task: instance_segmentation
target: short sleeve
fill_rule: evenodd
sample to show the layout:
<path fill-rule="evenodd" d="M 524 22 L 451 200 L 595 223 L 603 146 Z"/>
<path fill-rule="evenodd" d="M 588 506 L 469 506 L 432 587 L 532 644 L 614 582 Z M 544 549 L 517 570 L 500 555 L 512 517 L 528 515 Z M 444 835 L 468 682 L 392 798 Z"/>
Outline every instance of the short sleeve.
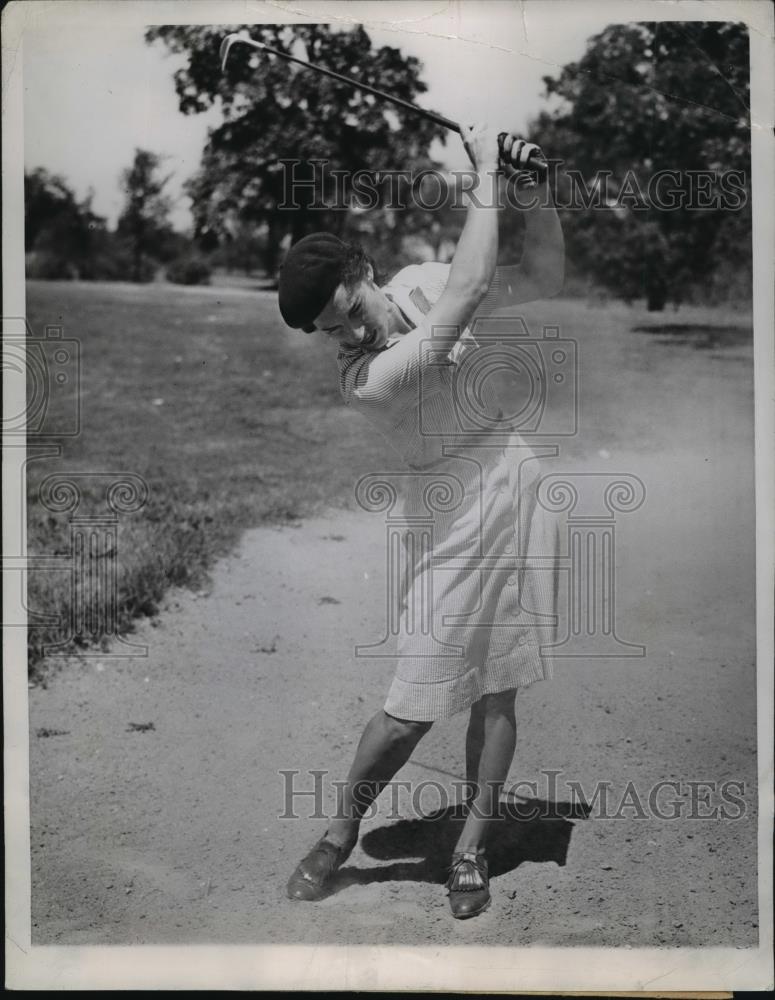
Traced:
<path fill-rule="evenodd" d="M 340 376 L 340 390 L 346 403 L 355 403 L 365 408 L 410 405 L 418 399 L 421 372 L 423 394 L 437 391 L 443 380 L 443 368 L 454 360 L 453 353 L 444 358 L 434 346 L 431 330 L 423 321 L 415 328 L 403 336 L 391 346 L 377 352 L 364 351 L 357 348 L 341 350 L 338 357 Z M 385 287 L 385 292 L 409 295 L 419 289 L 430 306 L 437 302 L 449 279 L 450 266 L 436 261 L 405 267 Z"/>
<path fill-rule="evenodd" d="M 339 359 L 341 393 L 346 403 L 357 403 L 367 407 L 373 406 L 382 407 L 391 402 L 398 405 L 411 395 L 416 398 L 421 370 L 432 347 L 430 333 L 425 324 L 421 324 L 391 346 L 377 352 L 355 350 L 340 352 Z M 429 370 L 422 385 L 431 391 L 437 381 Z"/>
<path fill-rule="evenodd" d="M 420 287 L 430 303 L 433 306 L 438 300 L 446 287 L 451 269 L 451 265 L 438 262 L 426 262 L 418 265 L 411 265 L 398 272 L 386 287 L 388 291 L 392 288 L 401 288 L 408 291 Z"/>

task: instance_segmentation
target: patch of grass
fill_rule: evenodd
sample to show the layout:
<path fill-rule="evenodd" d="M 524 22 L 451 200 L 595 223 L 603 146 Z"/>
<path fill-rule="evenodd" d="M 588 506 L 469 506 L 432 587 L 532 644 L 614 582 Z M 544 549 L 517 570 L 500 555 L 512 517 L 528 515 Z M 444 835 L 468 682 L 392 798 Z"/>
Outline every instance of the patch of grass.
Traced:
<path fill-rule="evenodd" d="M 28 462 L 28 552 L 33 555 L 69 554 L 69 515 L 49 512 L 39 501 L 41 480 L 55 472 L 138 474 L 147 482 L 149 497 L 140 511 L 119 516 L 117 630 L 128 631 L 137 615 L 153 615 L 169 586 L 200 586 L 214 560 L 231 550 L 245 527 L 293 521 L 353 493 L 352 454 L 394 467 L 380 436 L 344 406 L 338 392 L 335 361 L 330 346 L 301 333 L 288 333 L 278 316 L 275 295 L 240 289 L 183 289 L 166 286 L 32 282 L 28 285 L 28 318 L 36 336 L 48 325 L 55 324 L 81 343 L 81 432 L 77 438 L 61 438 L 62 456 Z M 72 593 L 65 557 L 62 571 L 47 569 L 29 574 L 28 606 L 32 612 L 70 621 L 79 596 Z M 60 641 L 69 631 L 53 623 L 29 628 L 29 655 L 33 672 L 41 665 L 45 645 Z M 104 479 L 81 478 L 84 496 L 77 514 L 104 511 Z M 73 399 L 54 395 L 53 418 L 67 419 Z M 99 634 L 80 641 L 100 641 Z"/>
<path fill-rule="evenodd" d="M 746 345 L 752 342 L 753 330 L 751 325 L 741 326 L 727 324 L 715 325 L 684 323 L 663 323 L 661 324 L 640 325 L 633 327 L 633 331 L 655 335 L 660 343 L 672 343 L 689 344 L 699 350 L 706 350 L 729 346 Z"/>

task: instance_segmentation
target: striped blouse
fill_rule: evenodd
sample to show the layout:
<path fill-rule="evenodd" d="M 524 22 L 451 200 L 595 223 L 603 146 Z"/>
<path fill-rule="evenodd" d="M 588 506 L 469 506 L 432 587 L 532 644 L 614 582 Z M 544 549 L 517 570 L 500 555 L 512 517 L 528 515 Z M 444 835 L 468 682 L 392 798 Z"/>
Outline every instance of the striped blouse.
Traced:
<path fill-rule="evenodd" d="M 448 281 L 451 265 L 433 261 L 403 268 L 383 289 L 386 296 L 396 303 L 415 328 L 408 333 L 391 337 L 381 351 L 370 351 L 357 347 L 341 347 L 338 356 L 340 390 L 346 404 L 353 405 L 382 431 L 410 468 L 426 468 L 441 457 L 443 445 L 459 435 L 461 430 L 452 384 L 454 370 L 477 345 L 469 327 L 464 329 L 451 351 L 442 352 L 434 345 L 432 332 L 424 318 L 441 295 Z M 491 316 L 506 274 L 510 269 L 498 268 L 488 293 L 476 310 L 475 317 Z M 485 386 L 486 405 L 497 410 L 499 402 L 491 387 Z M 476 443 L 466 434 L 468 444 Z"/>

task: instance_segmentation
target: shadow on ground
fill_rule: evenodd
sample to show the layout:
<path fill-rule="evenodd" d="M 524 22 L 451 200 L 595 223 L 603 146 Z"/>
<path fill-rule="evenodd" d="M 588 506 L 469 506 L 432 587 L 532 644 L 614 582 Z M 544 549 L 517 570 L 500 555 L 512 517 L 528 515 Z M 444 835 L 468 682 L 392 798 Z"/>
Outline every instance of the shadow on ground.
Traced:
<path fill-rule="evenodd" d="M 404 820 L 369 831 L 361 840 L 362 851 L 376 860 L 395 862 L 371 868 L 345 866 L 338 872 L 332 885 L 331 895 L 351 886 L 392 881 L 408 881 L 442 883 L 447 879 L 447 867 L 464 822 L 464 814 L 460 807 L 451 807 L 416 819 Z M 487 854 L 491 878 L 512 871 L 525 862 L 554 862 L 559 866 L 565 866 L 575 819 L 586 819 L 591 811 L 587 805 L 576 803 L 556 803 L 539 800 L 521 800 L 519 804 L 506 809 L 490 835 Z"/>
<path fill-rule="evenodd" d="M 648 333 L 656 336 L 656 342 L 660 344 L 688 344 L 699 350 L 705 350 L 751 343 L 753 334 L 752 326 L 708 325 L 669 323 L 667 324 L 645 325 L 632 327 L 634 332 Z"/>

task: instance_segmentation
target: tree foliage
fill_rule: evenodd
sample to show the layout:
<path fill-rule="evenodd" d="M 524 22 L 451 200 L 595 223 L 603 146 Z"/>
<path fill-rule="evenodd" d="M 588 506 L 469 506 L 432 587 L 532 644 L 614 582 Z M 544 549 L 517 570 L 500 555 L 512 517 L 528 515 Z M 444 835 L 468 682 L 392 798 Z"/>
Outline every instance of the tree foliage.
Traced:
<path fill-rule="evenodd" d="M 138 149 L 133 164 L 121 175 L 127 202 L 115 232 L 109 229 L 105 219 L 92 210 L 92 194 L 79 201 L 65 179 L 40 167 L 25 173 L 25 241 L 27 277 L 40 279 L 115 280 L 148 281 L 155 276 L 159 264 L 180 255 L 186 261 L 191 255 L 191 241 L 185 235 L 173 232 L 167 220 L 169 203 L 162 193 L 166 180 L 157 177 L 160 158 Z"/>
<path fill-rule="evenodd" d="M 117 223 L 117 235 L 127 246 L 131 256 L 130 280 L 137 282 L 150 280 L 155 273 L 154 261 L 166 257 L 165 248 L 173 239 L 169 216 L 171 203 L 164 190 L 170 178 L 160 176 L 162 159 L 159 155 L 143 149 L 136 148 L 132 165 L 122 173 L 122 187 L 125 197 L 125 204 Z"/>
<path fill-rule="evenodd" d="M 379 211 L 358 216 L 343 209 L 336 193 L 336 179 L 319 168 L 323 160 L 334 170 L 381 172 L 429 165 L 428 148 L 434 137 L 444 135 L 439 126 L 351 87 L 246 46 L 233 46 L 225 72 L 220 71 L 219 46 L 225 35 L 241 26 L 175 26 L 150 27 L 145 40 L 163 42 L 173 53 L 185 53 L 189 60 L 174 76 L 181 111 L 188 114 L 202 112 L 218 102 L 223 110 L 224 123 L 210 131 L 200 169 L 186 189 L 192 199 L 197 237 L 206 250 L 244 233 L 246 226 L 264 230 L 265 264 L 270 273 L 275 269 L 281 240 L 289 234 L 294 241 L 309 231 L 324 228 L 345 232 L 362 225 L 378 230 L 380 237 L 402 231 L 408 225 L 407 212 Z M 326 25 L 248 26 L 253 38 L 411 101 L 426 90 L 419 61 L 390 46 L 375 48 L 363 26 L 337 31 Z M 332 207 L 327 211 L 312 207 L 313 190 L 297 187 L 296 209 L 283 208 L 291 166 L 282 161 L 299 161 L 293 168 L 297 181 L 323 180 L 318 192 Z"/>
<path fill-rule="evenodd" d="M 661 22 L 612 25 L 590 40 L 583 58 L 564 67 L 556 78 L 545 77 L 546 95 L 555 108 L 539 115 L 530 132 L 549 154 L 564 161 L 557 188 L 570 259 L 578 269 L 625 298 L 646 297 L 650 308 L 661 309 L 667 301 L 680 301 L 687 289 L 704 287 L 713 271 L 733 253 L 750 270 L 750 186 L 749 53 L 747 29 L 741 24 L 718 22 Z M 588 192 L 598 191 L 603 199 L 585 208 L 576 196 L 580 176 Z M 665 207 L 663 196 L 671 186 L 684 192 L 681 206 Z M 730 171 L 740 172 L 742 197 L 729 197 Z M 656 185 L 654 179 L 664 171 L 678 171 L 679 179 Z"/>
<path fill-rule="evenodd" d="M 25 209 L 25 246 L 32 276 L 54 279 L 78 278 L 87 280 L 104 276 L 100 266 L 100 256 L 108 239 L 105 219 L 95 214 L 92 209 L 92 194 L 80 202 L 62 177 L 51 174 L 43 168 L 37 168 L 24 175 Z"/>

